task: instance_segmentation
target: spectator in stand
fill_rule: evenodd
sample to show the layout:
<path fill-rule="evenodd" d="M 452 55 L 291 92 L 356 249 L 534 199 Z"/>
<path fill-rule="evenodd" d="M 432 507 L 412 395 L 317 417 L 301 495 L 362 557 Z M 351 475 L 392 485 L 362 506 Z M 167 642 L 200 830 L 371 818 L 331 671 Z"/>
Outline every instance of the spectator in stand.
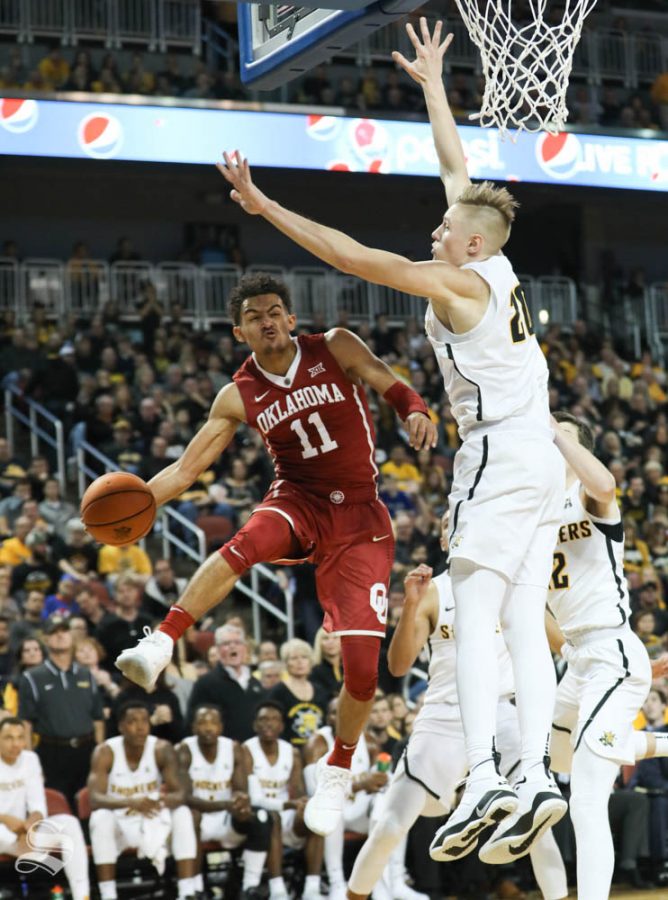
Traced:
<path fill-rule="evenodd" d="M 668 760 L 659 758 L 638 760 L 628 786 L 633 789 L 639 788 L 648 793 L 650 806 L 649 848 L 653 872 L 653 881 L 658 886 L 666 886 L 668 882 L 668 869 L 666 865 L 667 840 L 668 836 Z M 643 707 L 643 712 L 647 723 L 644 730 L 648 732 L 668 733 L 668 727 L 665 723 L 666 703 L 666 695 L 659 689 L 654 687 L 650 691 Z"/>
<path fill-rule="evenodd" d="M 81 582 L 85 582 L 97 577 L 97 572 L 99 551 L 86 531 L 82 522 L 77 516 L 68 521 L 65 531 L 65 540 L 56 543 L 58 561 L 58 565 L 62 573 L 70 575 Z"/>
<path fill-rule="evenodd" d="M 59 580 L 56 593 L 47 596 L 45 602 L 42 614 L 42 618 L 46 619 L 55 614 L 61 617 L 67 617 L 80 614 L 81 610 L 75 598 L 77 583 L 76 579 L 69 575 L 63 575 Z"/>
<path fill-rule="evenodd" d="M 5 437 L 0 437 L 0 497 L 6 497 L 12 493 L 17 477 L 25 477 L 25 469 L 21 464 L 18 458 L 13 455 L 9 442 Z"/>
<path fill-rule="evenodd" d="M 655 633 L 657 628 L 655 618 L 653 611 L 642 609 L 633 614 L 631 622 L 632 628 L 635 633 L 645 646 L 650 657 L 655 657 L 661 654 L 662 644 L 660 639 Z"/>
<path fill-rule="evenodd" d="M 147 279 L 140 284 L 140 295 L 137 301 L 137 306 L 140 318 L 140 325 L 143 337 L 143 348 L 145 353 L 151 356 L 153 352 L 156 331 L 160 326 L 164 313 L 163 308 L 157 297 L 157 290 L 153 282 Z"/>
<path fill-rule="evenodd" d="M 321 627 L 315 635 L 313 657 L 314 665 L 311 675 L 311 680 L 315 688 L 329 699 L 339 695 L 343 680 L 343 676 L 340 635 L 330 634 Z"/>
<path fill-rule="evenodd" d="M 194 712 L 201 704 L 218 706 L 222 711 L 224 724 L 224 736 L 241 742 L 253 736 L 254 707 L 263 695 L 263 688 L 257 679 L 253 678 L 248 663 L 248 650 L 243 629 L 230 625 L 223 625 L 215 632 L 215 648 L 218 653 L 218 660 L 210 673 L 204 675 L 196 681 L 189 701 L 187 718 L 188 727 L 192 722 Z"/>
<path fill-rule="evenodd" d="M 664 131 L 668 131 L 668 70 L 657 74 L 651 89 L 651 99 L 658 109 L 660 126 Z"/>
<path fill-rule="evenodd" d="M 417 505 L 414 495 L 400 489 L 398 479 L 389 474 L 384 474 L 382 480 L 379 495 L 381 500 L 385 503 L 390 513 L 391 518 L 395 519 L 400 512 L 405 512 L 413 514 L 417 511 Z"/>
<path fill-rule="evenodd" d="M 139 94 L 151 94 L 155 86 L 155 76 L 150 72 L 145 69 L 141 53 L 134 53 L 130 67 L 123 79 L 124 86 L 126 93 Z"/>
<path fill-rule="evenodd" d="M 86 426 L 86 440 L 94 446 L 99 447 L 109 444 L 113 439 L 114 405 L 113 397 L 109 394 L 103 393 L 98 396 L 95 400 L 95 407 L 94 414 L 87 419 Z"/>
<path fill-rule="evenodd" d="M 50 477 L 44 483 L 44 498 L 38 508 L 40 516 L 47 524 L 52 533 L 62 538 L 66 538 L 69 521 L 75 516 L 77 511 L 73 504 L 61 498 L 60 484 L 57 478 Z"/>
<path fill-rule="evenodd" d="M 400 490 L 417 492 L 422 481 L 422 477 L 416 466 L 410 460 L 406 448 L 403 444 L 396 443 L 391 449 L 389 461 L 383 464 L 380 471 L 383 476 L 389 475 L 397 480 Z"/>
<path fill-rule="evenodd" d="M 367 729 L 379 752 L 392 754 L 394 748 L 401 739 L 401 735 L 392 725 L 392 711 L 386 696 L 379 691 L 370 714 Z"/>
<path fill-rule="evenodd" d="M 146 552 L 136 544 L 131 544 L 120 547 L 103 545 L 99 552 L 98 571 L 101 576 L 106 576 L 110 583 L 114 582 L 120 575 L 131 575 L 140 582 L 145 582 L 152 573 L 152 565 Z"/>
<path fill-rule="evenodd" d="M 46 595 L 40 590 L 31 590 L 26 595 L 23 606 L 23 617 L 11 623 L 10 632 L 10 645 L 15 654 L 22 641 L 30 638 L 41 639 L 43 627 L 45 623 L 42 614 Z"/>
<path fill-rule="evenodd" d="M 136 447 L 134 442 L 131 423 L 126 419 L 117 419 L 113 426 L 113 442 L 103 445 L 102 450 L 112 460 L 117 463 L 119 469 L 137 475 L 142 465 L 142 454 Z"/>
<path fill-rule="evenodd" d="M 98 639 L 100 633 L 109 625 L 113 623 L 117 620 L 117 616 L 104 607 L 93 589 L 85 584 L 79 591 L 77 595 L 77 602 L 79 606 L 81 614 L 87 622 L 90 635 Z"/>
<path fill-rule="evenodd" d="M 141 599 L 141 582 L 129 574 L 121 574 L 115 582 L 115 604 L 114 608 L 115 618 L 98 626 L 96 636 L 104 648 L 107 656 L 106 661 L 107 668 L 111 668 L 113 662 L 123 649 L 134 644 L 141 636 L 145 628 L 150 628 L 153 620 L 140 611 Z"/>
<path fill-rule="evenodd" d="M 139 473 L 144 480 L 148 481 L 154 477 L 157 473 L 170 464 L 171 460 L 167 457 L 168 443 L 164 437 L 157 435 L 151 441 L 149 455 L 144 458 L 141 464 Z"/>
<path fill-rule="evenodd" d="M 15 663 L 11 676 L 7 679 L 2 679 L 2 689 L 0 697 L 3 710 L 14 717 L 18 714 L 19 696 L 19 683 L 21 675 L 27 670 L 43 664 L 45 657 L 44 647 L 40 640 L 35 637 L 28 637 L 19 642 L 14 653 Z"/>
<path fill-rule="evenodd" d="M 70 66 L 62 56 L 59 44 L 53 44 L 47 56 L 42 59 L 38 65 L 38 70 L 39 74 L 43 80 L 47 89 L 56 90 L 62 88 L 67 81 L 70 70 Z"/>
<path fill-rule="evenodd" d="M 11 495 L 0 501 L 0 519 L 2 522 L 2 529 L 6 533 L 12 530 L 18 517 L 22 514 L 23 506 L 26 501 L 32 498 L 32 485 L 25 472 L 22 477 L 15 481 Z"/>
<path fill-rule="evenodd" d="M 287 670 L 282 682 L 275 686 L 268 695 L 268 699 L 280 704 L 285 711 L 285 728 L 282 738 L 299 748 L 305 746 L 309 739 L 324 723 L 328 697 L 320 685 L 313 682 L 310 677 L 313 666 L 313 651 L 311 645 L 297 637 L 284 643 L 281 647 L 281 658 Z"/>
<path fill-rule="evenodd" d="M 32 524 L 29 518 L 25 516 L 19 516 L 15 522 L 12 536 L 5 539 L 0 546 L 0 565 L 5 566 L 14 567 L 29 560 L 31 556 L 31 552 L 26 542 L 27 537 L 31 530 Z"/>
<path fill-rule="evenodd" d="M 0 567 L 0 615 L 6 616 L 12 622 L 19 618 L 21 614 L 18 604 L 11 595 L 11 570 L 9 566 Z"/>
<path fill-rule="evenodd" d="M 109 258 L 109 263 L 123 262 L 128 263 L 139 261 L 141 260 L 141 256 L 135 249 L 131 241 L 128 237 L 124 236 L 118 239 L 116 248 Z"/>
<path fill-rule="evenodd" d="M 626 572 L 639 572 L 644 568 L 651 565 L 651 559 L 647 543 L 638 536 L 638 528 L 635 520 L 631 517 L 624 517 L 624 567 Z"/>
<path fill-rule="evenodd" d="M 93 677 L 101 695 L 105 719 L 109 719 L 114 701 L 121 695 L 121 687 L 115 682 L 107 669 L 102 668 L 100 664 L 105 657 L 104 647 L 93 637 L 87 636 L 75 640 L 74 649 L 74 658 L 77 663 L 87 668 Z"/>
<path fill-rule="evenodd" d="M 7 616 L 0 615 L 0 680 L 5 680 L 10 673 L 14 665 L 14 656 L 10 644 L 10 629 L 11 621 Z"/>
<path fill-rule="evenodd" d="M 176 576 L 169 559 L 157 558 L 154 563 L 152 576 L 145 582 L 142 600 L 142 610 L 152 618 L 161 618 L 172 605 L 177 602 L 186 587 L 188 579 Z"/>
<path fill-rule="evenodd" d="M 100 69 L 98 76 L 91 81 L 91 90 L 95 93 L 122 93 L 123 89 L 122 83 L 117 74 L 111 67 L 103 65 Z"/>
<path fill-rule="evenodd" d="M 46 786 L 60 790 L 74 807 L 74 795 L 86 783 L 93 746 L 104 739 L 103 709 L 100 694 L 89 671 L 73 661 L 72 637 L 65 620 L 54 617 L 46 625 L 45 636 L 49 658 L 45 663 L 23 673 L 19 685 L 19 715 L 40 738 L 37 750 L 44 771 Z"/>
<path fill-rule="evenodd" d="M 25 539 L 26 546 L 30 552 L 29 558 L 14 567 L 12 574 L 12 582 L 11 587 L 12 593 L 17 599 L 21 599 L 24 591 L 32 589 L 42 590 L 46 593 L 52 593 L 55 589 L 61 574 L 57 566 L 50 561 L 50 548 L 48 542 L 48 534 L 39 530 L 32 530 Z"/>
<path fill-rule="evenodd" d="M 184 736 L 184 728 L 183 717 L 177 696 L 168 686 L 166 682 L 166 673 L 162 671 L 154 688 L 148 692 L 123 678 L 121 682 L 121 688 L 116 697 L 112 709 L 112 716 L 109 729 L 111 733 L 117 733 L 117 726 L 118 712 L 131 701 L 139 701 L 145 703 L 148 707 L 152 734 L 161 739 L 166 740 L 173 744 L 178 743 Z"/>

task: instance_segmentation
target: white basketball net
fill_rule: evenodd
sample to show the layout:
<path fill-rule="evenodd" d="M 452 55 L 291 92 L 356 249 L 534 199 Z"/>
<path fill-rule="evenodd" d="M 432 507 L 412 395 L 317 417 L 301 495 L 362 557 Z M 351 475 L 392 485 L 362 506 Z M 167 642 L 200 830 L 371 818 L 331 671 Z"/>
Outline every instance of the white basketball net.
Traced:
<path fill-rule="evenodd" d="M 484 127 L 497 126 L 504 135 L 508 129 L 557 132 L 562 130 L 568 115 L 566 94 L 575 48 L 580 38 L 584 19 L 594 7 L 596 0 L 566 0 L 562 21 L 556 25 L 546 22 L 546 0 L 527 0 L 523 5 L 525 17 L 514 24 L 512 17 L 513 0 L 455 0 L 472 40 L 480 51 L 485 84 L 484 94 L 480 112 L 472 115 Z"/>

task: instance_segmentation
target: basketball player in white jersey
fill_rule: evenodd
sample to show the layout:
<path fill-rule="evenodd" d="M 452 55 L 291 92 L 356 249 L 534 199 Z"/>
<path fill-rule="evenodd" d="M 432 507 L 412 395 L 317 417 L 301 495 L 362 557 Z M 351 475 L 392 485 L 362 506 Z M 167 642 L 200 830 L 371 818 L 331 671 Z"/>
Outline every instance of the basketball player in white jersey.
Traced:
<path fill-rule="evenodd" d="M 455 604 L 450 575 L 447 571 L 432 580 L 430 567 L 421 565 L 406 576 L 404 605 L 388 653 L 389 670 L 398 677 L 407 673 L 425 644 L 429 647 L 428 687 L 405 752 L 394 774 L 389 789 L 380 802 L 381 814 L 356 860 L 348 887 L 350 900 L 361 900 L 369 895 L 394 849 L 410 829 L 419 815 L 441 817 L 452 808 L 457 786 L 466 773 L 467 763 L 456 677 Z M 498 632 L 495 638 L 495 653 L 498 659 L 497 748 L 500 755 L 500 769 L 507 777 L 517 770 L 520 756 L 520 740 L 517 711 L 512 702 L 514 688 L 511 662 L 502 635 Z M 565 868 L 552 833 L 548 830 L 531 848 L 531 859 L 535 875 L 545 900 L 560 900 L 568 895 Z M 448 512 L 442 518 L 441 545 L 445 553 L 448 549 Z"/>
<path fill-rule="evenodd" d="M 555 554 L 548 604 L 554 618 L 546 617 L 553 648 L 568 660 L 568 669 L 558 688 L 551 743 L 553 770 L 571 773 L 570 810 L 576 837 L 578 895 L 587 900 L 603 900 L 609 896 L 614 864 L 614 853 L 608 815 L 608 800 L 620 765 L 633 764 L 636 759 L 668 755 L 668 735 L 635 731 L 632 724 L 650 688 L 652 674 L 647 651 L 627 623 L 630 615 L 628 589 L 623 573 L 624 536 L 613 476 L 593 454 L 593 435 L 588 425 L 567 413 L 556 414 L 555 441 L 566 461 L 567 490 Z M 493 862 L 506 862 L 516 816 L 501 825 L 479 854 L 482 859 Z"/>
<path fill-rule="evenodd" d="M 201 842 L 218 841 L 228 850 L 245 844 L 242 856 L 243 873 L 242 900 L 249 900 L 259 896 L 256 890 L 260 884 L 271 837 L 271 821 L 265 810 L 252 810 L 247 792 L 248 784 L 241 747 L 237 742 L 222 736 L 223 724 L 221 712 L 216 706 L 200 705 L 194 712 L 192 727 L 195 735 L 186 738 L 177 748 L 177 757 L 181 772 L 189 786 L 187 804 L 191 808 Z M 198 855 L 197 873 L 194 878 L 197 893 L 204 890 L 201 868 L 201 855 Z"/>
<path fill-rule="evenodd" d="M 197 850 L 191 811 L 184 805 L 185 791 L 179 779 L 176 755 L 171 744 L 150 734 L 149 707 L 140 701 L 128 701 L 118 712 L 119 736 L 111 738 L 97 746 L 93 754 L 88 785 L 91 806 L 90 831 L 93 858 L 95 863 L 101 900 L 117 900 L 116 859 L 126 848 L 135 848 L 139 856 L 149 859 L 161 875 L 164 871 L 170 842 L 177 869 L 179 900 L 184 900 L 195 895 L 194 876 Z"/>
<path fill-rule="evenodd" d="M 0 854 L 23 858 L 28 864 L 31 860 L 47 871 L 50 860 L 57 864 L 50 873 L 55 876 L 63 868 L 68 881 L 73 900 L 88 900 L 90 892 L 87 851 L 80 823 L 74 816 L 65 814 L 48 816 L 42 768 L 37 754 L 26 749 L 26 732 L 24 722 L 15 716 L 0 720 Z M 62 851 L 62 867 L 59 858 L 49 855 L 54 850 Z"/>
<path fill-rule="evenodd" d="M 564 495 L 564 466 L 553 440 L 549 417 L 547 364 L 535 337 L 527 303 L 512 266 L 501 251 L 509 237 L 517 204 L 509 193 L 486 182 L 473 186 L 467 173 L 464 150 L 446 99 L 442 78 L 443 56 L 452 38 L 440 42 L 440 22 L 431 38 L 425 19 L 421 20 L 423 42 L 407 25 L 418 58 L 412 63 L 395 53 L 394 58 L 423 86 L 449 207 L 433 235 L 432 260 L 419 262 L 363 245 L 344 234 L 289 211 L 263 194 L 253 183 L 248 163 L 239 153 L 225 154 L 218 170 L 233 187 L 231 196 L 247 213 L 261 216 L 302 247 L 339 270 L 428 300 L 425 327 L 435 352 L 463 444 L 455 457 L 451 509 L 451 576 L 457 604 L 457 679 L 470 773 L 461 803 L 431 844 L 437 859 L 458 858 L 475 847 L 480 831 L 520 808 L 525 832 L 514 831 L 515 850 L 525 849 L 564 814 L 568 806 L 549 772 L 548 748 L 556 680 L 543 622 L 555 537 Z M 520 785 L 517 794 L 496 771 L 494 750 L 497 704 L 495 629 L 500 619 L 513 666 L 522 743 Z"/>
<path fill-rule="evenodd" d="M 306 800 L 301 757 L 297 748 L 278 736 L 284 731 L 284 709 L 276 702 L 267 699 L 258 705 L 254 721 L 256 736 L 244 742 L 242 750 L 252 806 L 272 812 L 274 825 L 267 864 L 269 879 L 270 900 L 287 900 L 288 894 L 282 875 L 282 847 L 305 850 L 306 878 L 301 900 L 320 900 L 320 873 L 322 865 L 322 838 L 309 831 L 304 823 L 304 809 Z"/>

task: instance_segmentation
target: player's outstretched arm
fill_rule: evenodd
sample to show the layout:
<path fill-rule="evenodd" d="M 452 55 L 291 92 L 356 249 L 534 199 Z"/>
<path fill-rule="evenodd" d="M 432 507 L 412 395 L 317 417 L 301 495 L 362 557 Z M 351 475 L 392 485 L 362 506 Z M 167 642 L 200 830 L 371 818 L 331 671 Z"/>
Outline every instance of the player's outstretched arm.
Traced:
<path fill-rule="evenodd" d="M 208 420 L 190 442 L 180 459 L 163 469 L 148 482 L 158 507 L 184 492 L 198 477 L 201 473 L 207 470 L 230 443 L 238 427 L 245 419 L 245 413 L 239 390 L 233 382 L 222 388 L 212 406 Z"/>
<path fill-rule="evenodd" d="M 425 17 L 420 17 L 421 42 L 411 23 L 407 23 L 406 30 L 416 53 L 416 59 L 411 62 L 398 51 L 392 53 L 393 60 L 405 70 L 423 89 L 440 169 L 440 173 L 445 189 L 448 204 L 454 203 L 462 192 L 471 182 L 468 174 L 463 146 L 449 104 L 443 81 L 443 58 L 454 37 L 451 33 L 441 42 L 442 22 L 438 21 L 431 36 Z"/>
<path fill-rule="evenodd" d="M 402 611 L 388 651 L 388 667 L 393 676 L 403 676 L 409 671 L 425 643 L 431 631 L 438 603 L 438 591 L 432 580 L 432 568 L 422 564 L 409 573 L 404 580 L 405 593 Z"/>
<path fill-rule="evenodd" d="M 368 247 L 339 231 L 317 223 L 286 209 L 262 193 L 252 181 L 248 162 L 236 151 L 232 155 L 224 153 L 224 163 L 218 164 L 217 168 L 232 187 L 231 198 L 250 214 L 262 216 L 290 239 L 323 261 L 342 272 L 413 295 L 429 299 L 445 308 L 446 313 L 457 306 L 469 307 L 471 300 L 487 304 L 490 290 L 485 282 L 471 270 L 461 269 L 446 262 L 436 260 L 414 262 L 397 254 Z"/>
<path fill-rule="evenodd" d="M 437 430 L 429 415 L 429 410 L 425 402 L 416 391 L 404 384 L 384 362 L 374 355 L 359 337 L 346 329 L 336 328 L 325 333 L 328 348 L 351 381 L 364 381 L 386 400 L 405 424 L 408 431 L 410 447 L 418 450 L 424 447 L 432 448 L 437 445 Z"/>
<path fill-rule="evenodd" d="M 554 430 L 556 445 L 581 482 L 588 497 L 598 504 L 598 509 L 589 511 L 604 518 L 617 516 L 616 489 L 616 483 L 613 475 L 590 451 L 580 444 L 578 440 L 564 429 L 553 418 L 552 422 Z"/>

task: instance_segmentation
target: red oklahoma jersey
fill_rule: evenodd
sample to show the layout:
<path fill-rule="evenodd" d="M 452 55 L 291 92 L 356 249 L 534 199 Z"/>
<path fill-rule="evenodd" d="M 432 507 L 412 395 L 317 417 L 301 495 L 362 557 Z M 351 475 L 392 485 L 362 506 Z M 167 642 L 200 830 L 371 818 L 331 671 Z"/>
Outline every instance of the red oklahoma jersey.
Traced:
<path fill-rule="evenodd" d="M 299 336 L 296 340 L 298 353 L 285 376 L 277 376 L 262 370 L 252 354 L 233 376 L 242 397 L 248 424 L 258 430 L 274 462 L 276 477 L 294 483 L 318 497 L 326 498 L 335 503 L 360 503 L 376 500 L 378 470 L 375 463 L 375 434 L 364 389 L 349 380 L 328 348 L 323 334 Z"/>

